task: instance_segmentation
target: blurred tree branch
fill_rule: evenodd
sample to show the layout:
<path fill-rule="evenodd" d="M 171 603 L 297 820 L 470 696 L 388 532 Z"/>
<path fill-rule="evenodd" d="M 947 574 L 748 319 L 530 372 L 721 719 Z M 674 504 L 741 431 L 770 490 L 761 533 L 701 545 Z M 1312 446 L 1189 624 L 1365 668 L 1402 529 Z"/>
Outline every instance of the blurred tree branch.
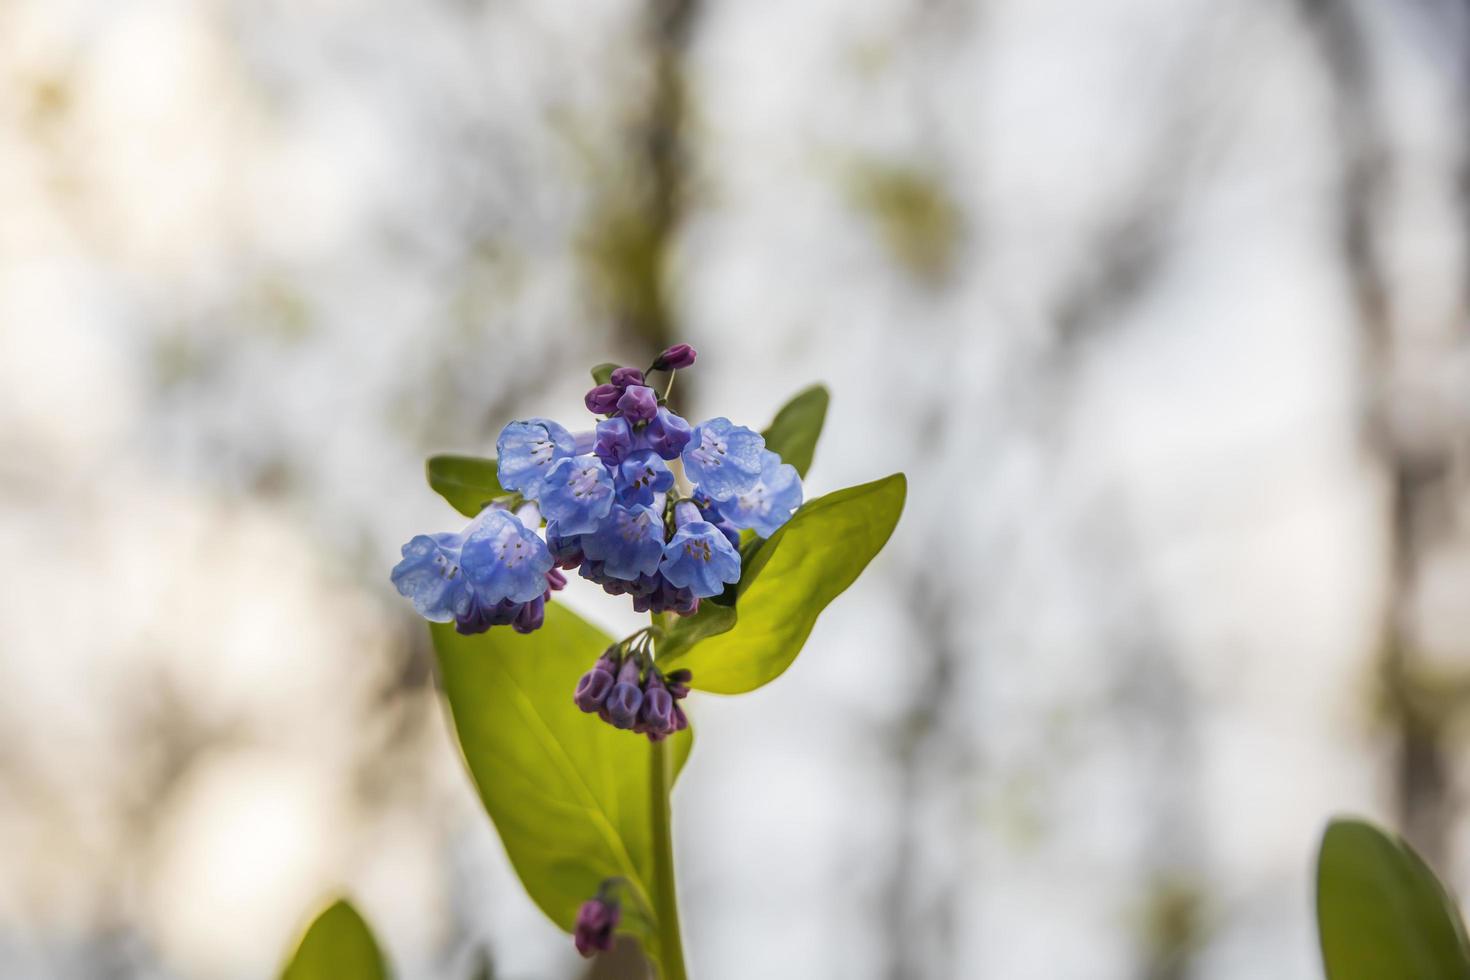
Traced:
<path fill-rule="evenodd" d="M 1351 4 L 1330 0 L 1298 0 L 1304 20 L 1318 47 L 1333 88 L 1341 155 L 1339 248 L 1361 333 L 1361 365 L 1367 442 L 1385 470 L 1388 496 L 1388 586 L 1379 641 L 1382 696 L 1398 742 L 1394 784 L 1398 820 L 1407 838 L 1435 865 L 1446 860 L 1455 805 L 1445 741 L 1448 724 L 1466 710 L 1465 683 L 1440 684 L 1426 675 L 1418 661 L 1411 612 L 1429 541 L 1442 529 L 1447 500 L 1455 489 L 1451 479 L 1454 432 L 1439 425 L 1409 429 L 1404 423 L 1400 324 L 1396 324 L 1383 264 L 1378 218 L 1386 204 L 1391 166 L 1375 105 L 1377 95 L 1367 31 Z"/>

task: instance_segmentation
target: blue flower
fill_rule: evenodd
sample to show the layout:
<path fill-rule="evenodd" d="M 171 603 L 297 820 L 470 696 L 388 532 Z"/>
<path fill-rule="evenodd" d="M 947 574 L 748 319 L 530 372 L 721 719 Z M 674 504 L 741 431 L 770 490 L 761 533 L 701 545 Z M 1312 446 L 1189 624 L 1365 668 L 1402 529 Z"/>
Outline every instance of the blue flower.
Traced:
<path fill-rule="evenodd" d="M 561 459 L 572 456 L 576 451 L 575 440 L 567 430 L 555 422 L 540 417 L 528 420 L 510 422 L 502 431 L 497 441 L 498 473 L 501 486 L 510 491 L 518 491 L 528 498 L 537 499 L 543 490 L 545 479 L 551 468 Z"/>
<path fill-rule="evenodd" d="M 753 487 L 719 503 L 719 514 L 737 529 L 753 529 L 760 537 L 768 538 L 789 520 L 802 501 L 802 486 L 796 470 L 792 465 L 783 463 L 776 453 L 767 450 L 762 453 L 762 469 L 760 477 Z"/>
<path fill-rule="evenodd" d="M 614 493 L 613 480 L 602 463 L 594 454 L 559 459 L 546 476 L 539 499 L 541 510 L 548 520 L 556 522 L 559 535 L 566 536 L 593 532 L 607 515 L 613 503 Z"/>
<path fill-rule="evenodd" d="M 679 525 L 673 537 L 665 547 L 660 571 L 665 580 L 675 588 L 689 589 L 697 599 L 721 594 L 726 584 L 738 582 L 741 570 L 739 553 L 720 530 L 700 517 L 698 509 L 692 503 L 683 502 L 676 509 L 676 519 Z"/>
<path fill-rule="evenodd" d="M 641 442 L 659 455 L 662 459 L 671 460 L 678 458 L 690 440 L 691 432 L 688 422 L 665 407 L 660 407 L 655 416 L 641 432 Z"/>
<path fill-rule="evenodd" d="M 461 553 L 462 568 L 475 590 L 477 600 L 488 607 L 506 600 L 516 603 L 530 602 L 547 592 L 547 575 L 553 567 L 552 558 L 544 542 L 509 511 L 489 507 L 467 529 Z"/>
<path fill-rule="evenodd" d="M 728 419 L 720 417 L 702 423 L 694 428 L 689 442 L 681 453 L 687 474 L 708 496 L 717 501 L 724 501 L 753 487 L 761 476 L 764 441 L 760 435 L 745 427 L 733 425 Z"/>
<path fill-rule="evenodd" d="M 619 499 L 626 503 L 652 504 L 655 494 L 667 492 L 674 484 L 673 473 L 659 456 L 651 450 L 639 450 L 628 456 L 619 466 L 615 482 L 617 486 Z"/>
<path fill-rule="evenodd" d="M 469 583 L 460 565 L 460 554 L 463 538 L 461 534 L 441 533 L 433 535 L 417 535 L 401 548 L 402 560 L 391 570 L 391 580 L 401 595 L 411 599 L 416 611 L 427 620 L 434 622 L 449 622 L 468 610 L 472 602 Z"/>
<path fill-rule="evenodd" d="M 602 574 L 630 582 L 657 571 L 664 552 L 663 521 L 651 507 L 640 505 L 626 506 L 615 503 L 609 516 L 595 532 L 582 536 L 582 547 L 586 557 L 602 563 Z"/>
<path fill-rule="evenodd" d="M 550 554 L 544 543 L 515 516 L 501 508 L 487 508 L 461 532 L 417 536 L 402 548 L 403 560 L 392 570 L 391 578 L 400 593 L 411 599 L 418 613 L 433 622 L 454 622 L 459 633 L 476 634 L 496 625 L 513 625 L 518 632 L 529 632 L 541 626 L 545 597 L 565 584 L 564 576 L 552 570 Z"/>

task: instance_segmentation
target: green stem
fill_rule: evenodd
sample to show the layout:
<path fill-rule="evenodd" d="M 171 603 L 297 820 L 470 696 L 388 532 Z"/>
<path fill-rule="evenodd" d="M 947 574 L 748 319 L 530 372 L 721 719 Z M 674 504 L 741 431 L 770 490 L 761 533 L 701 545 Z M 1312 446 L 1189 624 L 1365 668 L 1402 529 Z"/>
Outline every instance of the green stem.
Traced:
<path fill-rule="evenodd" d="M 655 870 L 652 898 L 658 920 L 658 958 L 662 973 L 662 980 L 688 980 L 684 962 L 678 909 L 672 841 L 671 793 L 673 773 L 669 738 L 650 744 L 650 809 L 652 848 Z"/>
<path fill-rule="evenodd" d="M 655 866 L 654 899 L 659 929 L 659 959 L 662 969 L 662 980 L 688 980 L 684 963 L 678 910 L 672 846 L 670 795 L 671 763 L 668 739 L 651 744 L 650 760 L 651 768 L 650 790 L 652 842 Z"/>

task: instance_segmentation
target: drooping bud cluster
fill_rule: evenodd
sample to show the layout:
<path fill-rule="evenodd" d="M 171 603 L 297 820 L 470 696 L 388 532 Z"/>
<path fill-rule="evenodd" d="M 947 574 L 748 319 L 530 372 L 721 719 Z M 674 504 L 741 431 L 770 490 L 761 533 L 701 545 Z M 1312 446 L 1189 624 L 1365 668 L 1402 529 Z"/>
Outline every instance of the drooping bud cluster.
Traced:
<path fill-rule="evenodd" d="M 594 713 L 614 727 L 646 735 L 652 741 L 659 741 L 688 726 L 687 716 L 677 702 L 687 696 L 692 675 L 688 670 L 677 670 L 665 675 L 658 670 L 646 650 L 645 632 L 641 632 L 603 652 L 592 668 L 579 679 L 573 699 L 578 708 L 587 713 Z"/>
<path fill-rule="evenodd" d="M 593 429 L 575 435 L 551 419 L 535 418 L 510 422 L 497 438 L 498 480 L 506 493 L 459 534 L 420 535 L 403 547 L 403 559 L 392 573 L 393 582 L 427 619 L 455 623 L 461 632 L 477 632 L 503 623 L 526 633 L 541 626 L 546 598 L 566 582 L 560 571 L 573 569 L 611 595 L 629 595 L 637 612 L 694 614 L 701 599 L 717 596 L 741 578 L 740 532 L 770 537 L 802 503 L 802 487 L 796 470 L 767 448 L 762 435 L 719 416 L 693 427 L 666 403 L 674 372 L 695 363 L 695 350 L 682 343 L 662 352 L 646 371 L 621 366 L 586 394 L 586 407 L 600 418 Z M 662 395 L 648 380 L 655 371 L 669 375 Z M 535 534 L 545 520 L 545 541 Z"/>

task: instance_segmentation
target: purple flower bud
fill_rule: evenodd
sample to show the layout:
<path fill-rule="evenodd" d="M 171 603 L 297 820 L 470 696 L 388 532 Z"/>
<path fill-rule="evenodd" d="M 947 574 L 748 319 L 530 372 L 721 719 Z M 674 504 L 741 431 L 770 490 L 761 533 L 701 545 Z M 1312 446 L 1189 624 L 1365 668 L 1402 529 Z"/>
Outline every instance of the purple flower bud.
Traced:
<path fill-rule="evenodd" d="M 561 535 L 555 525 L 551 524 L 547 526 L 546 544 L 556 566 L 563 569 L 572 569 L 582 564 L 585 558 L 582 548 L 580 535 Z M 562 575 L 562 585 L 566 578 Z"/>
<path fill-rule="evenodd" d="M 533 632 L 543 626 L 545 601 L 543 596 L 521 604 L 511 624 L 516 632 L 526 634 Z"/>
<path fill-rule="evenodd" d="M 690 440 L 691 428 L 686 420 L 670 411 L 665 407 L 660 407 L 655 416 L 647 425 L 642 434 L 644 442 L 663 459 L 672 460 L 678 457 Z"/>
<path fill-rule="evenodd" d="M 689 685 L 692 679 L 692 671 L 685 669 L 680 669 L 671 672 L 664 677 L 669 692 L 674 699 L 679 700 L 687 697 L 690 689 Z"/>
<path fill-rule="evenodd" d="M 632 385 L 627 388 L 617 400 L 616 407 L 631 424 L 651 421 L 656 415 L 659 407 L 656 394 L 652 388 L 642 385 Z"/>
<path fill-rule="evenodd" d="M 620 920 L 620 908 L 616 903 L 594 898 L 583 903 L 578 912 L 574 932 L 574 943 L 579 953 L 584 957 L 590 957 L 597 951 L 608 951 L 612 949 L 614 932 Z"/>
<path fill-rule="evenodd" d="M 674 721 L 673 716 L 674 700 L 670 693 L 656 674 L 651 672 L 645 688 L 640 716 L 649 733 L 666 734 L 674 730 Z"/>
<path fill-rule="evenodd" d="M 610 384 L 603 384 L 590 389 L 587 393 L 584 400 L 587 409 L 595 415 L 606 415 L 615 410 L 618 401 L 622 393 L 620 389 Z"/>
<path fill-rule="evenodd" d="M 687 716 L 683 710 L 679 705 L 675 704 L 672 709 L 673 723 L 673 731 L 683 731 L 689 727 Z"/>
<path fill-rule="evenodd" d="M 627 657 L 618 673 L 617 682 L 608 694 L 604 707 L 608 713 L 608 719 L 615 727 L 626 730 L 632 728 L 637 721 L 643 698 L 639 685 L 640 668 L 635 657 Z"/>
<path fill-rule="evenodd" d="M 654 594 L 660 587 L 663 580 L 658 574 L 641 574 L 637 580 L 629 584 L 628 593 L 636 596 L 648 596 Z"/>
<path fill-rule="evenodd" d="M 559 591 L 564 589 L 567 583 L 567 579 L 564 573 L 559 569 L 555 567 L 548 572 L 546 577 L 549 591 Z"/>
<path fill-rule="evenodd" d="M 489 605 L 477 599 L 469 603 L 464 611 L 456 616 L 456 631 L 465 635 L 472 635 L 482 633 L 495 626 L 512 624 L 520 611 L 522 604 L 506 599 Z"/>
<path fill-rule="evenodd" d="M 622 417 L 615 417 L 599 422 L 596 427 L 596 437 L 593 451 L 609 469 L 614 469 L 628 456 L 632 449 L 634 441 L 629 421 Z"/>
<path fill-rule="evenodd" d="M 689 344 L 678 344 L 663 351 L 655 360 L 652 366 L 652 370 L 675 370 L 688 368 L 695 363 L 697 352 Z"/>
<path fill-rule="evenodd" d="M 625 389 L 631 386 L 641 386 L 645 384 L 644 374 L 639 370 L 631 367 L 621 367 L 614 370 L 611 375 L 611 384 L 621 390 Z"/>
<path fill-rule="evenodd" d="M 617 665 L 616 660 L 611 658 L 614 652 L 610 650 L 602 655 L 592 668 L 579 679 L 574 696 L 574 702 L 583 712 L 590 713 L 595 712 L 604 706 L 605 701 L 615 682 L 614 671 Z"/>

